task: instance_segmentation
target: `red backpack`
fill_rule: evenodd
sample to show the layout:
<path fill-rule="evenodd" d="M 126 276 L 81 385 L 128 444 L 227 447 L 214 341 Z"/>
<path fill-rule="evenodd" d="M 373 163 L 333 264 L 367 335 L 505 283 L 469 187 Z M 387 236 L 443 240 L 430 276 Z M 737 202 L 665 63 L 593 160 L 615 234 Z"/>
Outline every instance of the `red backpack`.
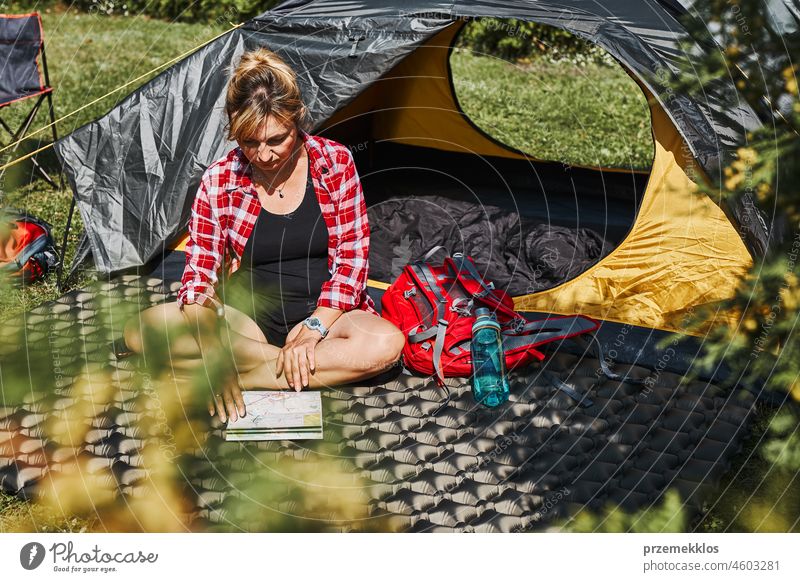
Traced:
<path fill-rule="evenodd" d="M 50 224 L 43 220 L 26 212 L 11 208 L 1 208 L 0 213 L 0 275 L 15 283 L 28 284 L 41 280 L 59 264 L 59 256 L 54 243 Z"/>
<path fill-rule="evenodd" d="M 471 257 L 458 253 L 446 257 L 439 267 L 426 262 L 442 246 L 437 246 L 430 250 L 422 260 L 405 266 L 402 272 L 382 295 L 382 316 L 402 330 L 408 340 L 403 350 L 403 362 L 409 370 L 428 375 L 434 375 L 438 384 L 445 387 L 444 377 L 466 377 L 472 374 L 470 345 L 475 308 L 483 306 L 488 307 L 501 325 L 507 370 L 545 359 L 544 355 L 536 348 L 546 343 L 594 331 L 600 326 L 597 321 L 584 316 L 553 316 L 537 321 L 530 321 L 514 310 L 513 298 L 480 276 Z"/>

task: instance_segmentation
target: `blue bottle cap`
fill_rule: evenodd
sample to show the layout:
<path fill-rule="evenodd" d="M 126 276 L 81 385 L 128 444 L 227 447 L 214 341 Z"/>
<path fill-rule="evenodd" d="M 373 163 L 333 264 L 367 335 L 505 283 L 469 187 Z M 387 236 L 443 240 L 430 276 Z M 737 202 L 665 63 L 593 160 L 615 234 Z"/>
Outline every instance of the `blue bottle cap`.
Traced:
<path fill-rule="evenodd" d="M 475 313 L 476 317 L 487 316 L 491 315 L 490 314 L 490 310 L 488 308 L 484 307 L 480 307 L 476 309 L 474 313 Z"/>

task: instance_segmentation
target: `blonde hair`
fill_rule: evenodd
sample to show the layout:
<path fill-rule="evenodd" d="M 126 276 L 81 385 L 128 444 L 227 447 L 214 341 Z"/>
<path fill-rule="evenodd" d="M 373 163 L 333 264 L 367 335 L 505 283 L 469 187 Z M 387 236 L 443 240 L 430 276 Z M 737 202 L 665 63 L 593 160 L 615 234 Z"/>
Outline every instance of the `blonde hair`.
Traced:
<path fill-rule="evenodd" d="M 265 48 L 259 48 L 243 54 L 229 82 L 226 97 L 226 111 L 228 118 L 228 139 L 235 140 L 255 135 L 258 127 L 272 114 L 286 125 L 295 124 L 298 129 L 306 129 L 309 121 L 308 110 L 303 102 L 295 74 L 291 67 L 275 53 Z"/>

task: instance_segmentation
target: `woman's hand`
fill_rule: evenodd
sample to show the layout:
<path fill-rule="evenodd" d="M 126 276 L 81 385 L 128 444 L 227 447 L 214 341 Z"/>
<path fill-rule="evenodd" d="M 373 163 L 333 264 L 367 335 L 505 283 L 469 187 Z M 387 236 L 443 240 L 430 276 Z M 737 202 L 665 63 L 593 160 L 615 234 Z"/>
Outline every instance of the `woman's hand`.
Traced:
<path fill-rule="evenodd" d="M 238 381 L 238 374 L 234 371 L 233 375 L 224 385 L 223 389 L 207 402 L 207 407 L 210 415 L 213 416 L 217 412 L 221 421 L 225 423 L 229 417 L 233 421 L 240 417 L 245 417 L 246 411 L 242 391 Z"/>
<path fill-rule="evenodd" d="M 279 378 L 283 370 L 287 379 L 289 386 L 300 392 L 303 386 L 308 386 L 308 376 L 315 371 L 315 352 L 316 344 L 322 339 L 320 333 L 314 330 L 310 330 L 300 322 L 287 335 L 286 342 L 279 354 L 276 367 L 276 374 Z"/>

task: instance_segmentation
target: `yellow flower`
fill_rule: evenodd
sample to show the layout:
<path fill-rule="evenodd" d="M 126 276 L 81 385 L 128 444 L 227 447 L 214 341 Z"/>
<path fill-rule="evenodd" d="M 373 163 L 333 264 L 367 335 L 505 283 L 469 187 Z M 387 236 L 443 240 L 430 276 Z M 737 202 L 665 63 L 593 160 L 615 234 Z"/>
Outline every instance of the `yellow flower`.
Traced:
<path fill-rule="evenodd" d="M 786 277 L 786 287 L 782 287 L 780 291 L 781 297 L 781 301 L 786 309 L 794 311 L 800 303 L 800 289 L 797 288 L 797 276 L 793 273 L 789 273 Z"/>
<path fill-rule="evenodd" d="M 743 182 L 745 174 L 738 169 L 737 165 L 740 162 L 735 162 L 729 167 L 725 168 L 724 173 L 727 179 L 724 181 L 724 185 L 727 190 L 732 191 L 736 190 L 739 185 Z"/>
<path fill-rule="evenodd" d="M 786 83 L 786 91 L 793 95 L 798 95 L 798 88 L 795 70 L 796 66 L 791 66 L 784 69 L 782 73 Z"/>
<path fill-rule="evenodd" d="M 771 191 L 770 185 L 761 181 L 757 189 L 756 195 L 760 202 L 765 203 Z"/>
<path fill-rule="evenodd" d="M 792 398 L 796 401 L 800 402 L 800 382 L 796 381 L 791 384 L 789 389 L 789 393 Z"/>
<path fill-rule="evenodd" d="M 744 320 L 743 321 L 743 325 L 746 330 L 751 332 L 755 331 L 758 327 L 758 324 L 754 317 L 750 317 Z"/>
<path fill-rule="evenodd" d="M 744 166 L 750 166 L 754 165 L 757 160 L 757 153 L 754 149 L 742 147 L 737 149 L 737 153 L 740 160 Z"/>

